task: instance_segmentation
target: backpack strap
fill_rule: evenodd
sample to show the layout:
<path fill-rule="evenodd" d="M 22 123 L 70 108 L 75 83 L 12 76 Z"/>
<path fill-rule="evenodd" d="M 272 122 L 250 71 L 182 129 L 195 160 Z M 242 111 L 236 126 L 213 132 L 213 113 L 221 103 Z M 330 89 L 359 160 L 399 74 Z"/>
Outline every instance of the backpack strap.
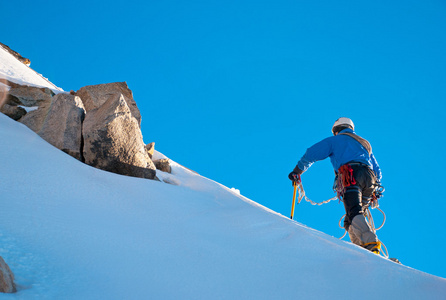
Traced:
<path fill-rule="evenodd" d="M 341 135 L 345 135 L 349 136 L 353 138 L 358 142 L 368 151 L 369 155 L 373 154 L 372 153 L 372 148 L 370 143 L 365 139 L 353 133 L 345 132 L 343 133 L 338 133 Z"/>

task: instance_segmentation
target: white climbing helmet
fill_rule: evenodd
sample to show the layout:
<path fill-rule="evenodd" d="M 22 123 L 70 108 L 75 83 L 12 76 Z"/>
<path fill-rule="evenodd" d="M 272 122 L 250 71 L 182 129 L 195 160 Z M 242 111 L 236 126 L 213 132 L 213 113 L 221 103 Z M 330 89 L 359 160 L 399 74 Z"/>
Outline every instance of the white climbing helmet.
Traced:
<path fill-rule="evenodd" d="M 332 132 L 334 135 L 334 128 L 338 126 L 350 126 L 354 131 L 354 124 L 352 120 L 348 118 L 344 117 L 340 117 L 342 118 L 337 119 L 334 124 L 332 128 Z"/>

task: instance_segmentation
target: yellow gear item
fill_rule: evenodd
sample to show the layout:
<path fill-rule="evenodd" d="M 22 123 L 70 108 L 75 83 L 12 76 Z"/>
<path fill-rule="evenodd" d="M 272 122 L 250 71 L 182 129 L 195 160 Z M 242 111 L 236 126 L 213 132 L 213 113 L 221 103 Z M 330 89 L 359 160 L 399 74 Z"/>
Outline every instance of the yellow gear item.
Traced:
<path fill-rule="evenodd" d="M 374 245 L 371 249 L 368 249 L 372 252 L 376 254 L 380 254 L 381 246 L 381 242 L 379 241 L 375 242 L 373 242 L 367 243 L 362 245 L 365 249 L 367 246 Z"/>
<path fill-rule="evenodd" d="M 296 195 L 297 189 L 297 183 L 295 182 L 293 182 L 294 189 L 293 198 L 291 213 L 291 214 L 290 218 L 293 219 L 295 206 Z"/>

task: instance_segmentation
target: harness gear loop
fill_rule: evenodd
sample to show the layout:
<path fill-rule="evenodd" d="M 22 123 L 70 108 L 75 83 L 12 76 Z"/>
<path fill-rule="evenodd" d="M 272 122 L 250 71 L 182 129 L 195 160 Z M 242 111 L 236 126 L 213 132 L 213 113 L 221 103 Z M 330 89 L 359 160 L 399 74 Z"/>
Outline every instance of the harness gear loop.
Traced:
<path fill-rule="evenodd" d="M 336 174 L 336 178 L 333 189 L 337 194 L 337 196 L 340 200 L 344 195 L 346 188 L 352 185 L 356 185 L 356 181 L 353 175 L 353 170 L 350 165 L 351 164 L 345 164 L 339 168 Z"/>
<path fill-rule="evenodd" d="M 378 201 L 383 195 L 383 191 L 384 193 L 385 189 L 379 182 L 373 185 L 375 186 L 374 192 L 373 192 L 371 201 L 370 206 L 372 209 L 377 208 L 379 207 L 379 203 Z"/>
<path fill-rule="evenodd" d="M 350 165 L 351 164 L 346 164 L 342 166 L 341 166 L 338 171 L 338 174 L 342 174 L 341 175 L 343 186 L 345 188 L 356 184 L 356 181 L 353 175 L 353 170 Z"/>

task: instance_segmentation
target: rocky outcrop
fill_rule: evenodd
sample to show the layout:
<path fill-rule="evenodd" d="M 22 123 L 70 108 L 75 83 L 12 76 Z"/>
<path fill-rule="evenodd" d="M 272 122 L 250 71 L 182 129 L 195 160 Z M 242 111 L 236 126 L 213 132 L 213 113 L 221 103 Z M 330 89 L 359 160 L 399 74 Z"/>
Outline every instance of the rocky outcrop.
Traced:
<path fill-rule="evenodd" d="M 24 86 L 4 80 L 0 80 L 0 111 L 24 124 L 35 132 L 52 145 L 78 159 L 94 167 L 119 174 L 150 179 L 156 179 L 156 167 L 152 160 L 155 142 L 144 146 L 140 127 L 141 116 L 133 97 L 132 93 L 125 82 L 121 82 L 88 86 L 81 88 L 78 92 L 62 93 L 55 95 L 50 89 L 28 86 Z M 168 172 L 170 167 L 168 161 L 160 161 L 156 163 L 161 170 Z"/>
<path fill-rule="evenodd" d="M 82 123 L 85 117 L 85 110 L 82 102 L 79 97 L 68 94 L 58 94 L 53 98 L 47 115 L 41 129 L 38 133 L 41 137 L 54 146 L 79 160 L 82 160 Z"/>
<path fill-rule="evenodd" d="M 141 123 L 141 115 L 135 101 L 134 101 L 132 92 L 127 86 L 126 82 L 115 82 L 106 84 L 92 85 L 83 87 L 75 93 L 80 97 L 84 104 L 86 111 L 89 112 L 89 111 L 100 107 L 106 102 L 110 99 L 118 97 L 122 95 L 128 106 L 133 116 L 137 120 L 139 127 Z"/>
<path fill-rule="evenodd" d="M 14 283 L 14 275 L 2 257 L 0 257 L 0 292 L 3 293 L 15 293 L 16 291 L 16 287 Z"/>
<path fill-rule="evenodd" d="M 124 175 L 154 179 L 156 174 L 155 167 L 148 155 L 146 151 L 138 121 L 133 115 L 124 95 L 122 94 L 116 94 L 109 97 L 107 101 L 97 108 L 87 111 L 83 127 L 84 148 L 83 153 L 85 161 L 88 164 L 101 169 Z"/>

